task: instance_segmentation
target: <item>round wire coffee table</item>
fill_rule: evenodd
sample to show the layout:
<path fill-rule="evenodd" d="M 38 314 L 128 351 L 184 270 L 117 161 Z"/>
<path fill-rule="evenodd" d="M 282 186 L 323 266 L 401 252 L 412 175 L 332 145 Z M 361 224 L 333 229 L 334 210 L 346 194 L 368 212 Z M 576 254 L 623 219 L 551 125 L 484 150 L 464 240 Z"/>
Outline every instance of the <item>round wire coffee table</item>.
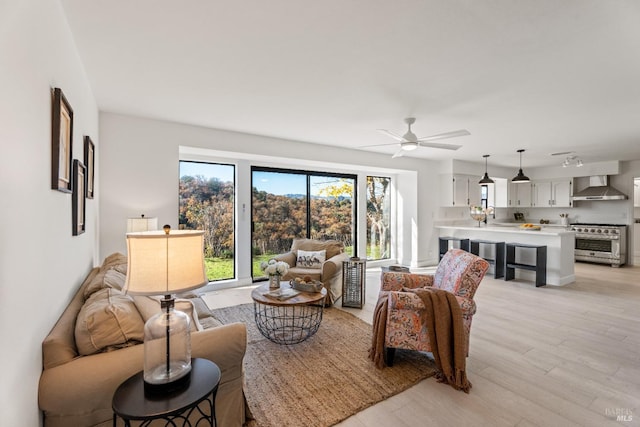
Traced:
<path fill-rule="evenodd" d="M 323 312 L 324 302 L 327 292 L 324 288 L 319 292 L 313 293 L 301 292 L 295 296 L 284 300 L 280 300 L 264 295 L 272 290 L 266 283 L 253 290 L 251 295 L 254 302 L 254 315 L 257 326 L 262 335 L 277 344 L 298 344 L 316 333 L 321 323 Z M 289 289 L 289 283 L 282 283 L 281 289 Z"/>

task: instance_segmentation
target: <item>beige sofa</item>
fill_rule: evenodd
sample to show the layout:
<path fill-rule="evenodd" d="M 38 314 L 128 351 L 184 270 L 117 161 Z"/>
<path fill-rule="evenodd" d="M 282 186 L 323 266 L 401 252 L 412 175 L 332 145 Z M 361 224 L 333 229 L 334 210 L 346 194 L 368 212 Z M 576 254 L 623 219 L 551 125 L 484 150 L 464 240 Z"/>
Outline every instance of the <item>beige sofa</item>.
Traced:
<path fill-rule="evenodd" d="M 43 370 L 40 380 L 38 401 L 44 416 L 44 426 L 112 426 L 112 396 L 122 382 L 143 369 L 143 326 L 148 317 L 159 310 L 158 301 L 150 297 L 132 297 L 122 294 L 119 289 L 124 285 L 127 259 L 123 254 L 114 254 L 106 258 L 102 266 L 92 270 L 43 343 Z M 246 329 L 243 323 L 222 325 L 215 319 L 202 299 L 193 293 L 179 297 L 175 307 L 186 311 L 192 316 L 192 356 L 211 360 L 219 366 L 222 374 L 215 405 L 218 425 L 241 427 L 245 421 L 245 413 L 243 360 L 246 349 Z"/>
<path fill-rule="evenodd" d="M 344 252 L 344 246 L 341 241 L 335 240 L 294 239 L 290 251 L 286 253 L 275 256 L 274 259 L 286 262 L 290 267 L 289 271 L 282 279 L 288 281 L 297 277 L 303 277 L 308 276 L 313 279 L 323 282 L 324 286 L 327 290 L 328 296 L 327 304 L 331 305 L 342 296 L 342 262 L 347 260 L 351 257 Z M 316 267 L 312 267 L 301 265 L 298 261 L 300 260 L 299 253 L 300 250 L 310 252 L 325 251 L 325 261 Z"/>

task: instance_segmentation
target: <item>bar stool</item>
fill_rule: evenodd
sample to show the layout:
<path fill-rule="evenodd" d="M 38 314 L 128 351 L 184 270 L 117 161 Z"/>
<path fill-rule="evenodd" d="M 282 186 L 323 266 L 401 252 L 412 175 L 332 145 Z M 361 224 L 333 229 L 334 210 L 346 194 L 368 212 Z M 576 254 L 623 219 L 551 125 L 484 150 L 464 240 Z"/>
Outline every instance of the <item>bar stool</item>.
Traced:
<path fill-rule="evenodd" d="M 494 258 L 490 258 L 482 257 L 488 262 L 494 266 L 494 278 L 500 278 L 504 277 L 505 263 L 505 242 L 502 242 L 474 239 L 470 241 L 470 251 L 472 254 L 480 256 L 480 249 L 481 245 L 493 246 L 493 250 Z"/>
<path fill-rule="evenodd" d="M 534 271 L 536 276 L 535 281 L 537 287 L 546 286 L 547 247 L 546 245 L 536 245 L 517 243 L 506 243 L 506 262 L 505 281 L 511 280 L 515 278 L 515 270 L 516 268 Z M 515 263 L 515 258 L 516 248 L 520 248 L 526 250 L 531 249 L 535 250 L 536 259 L 534 264 Z"/>
<path fill-rule="evenodd" d="M 470 247 L 470 239 L 466 238 L 452 237 L 439 237 L 439 258 L 440 260 L 449 249 L 449 242 L 458 242 L 459 248 L 468 252 Z"/>

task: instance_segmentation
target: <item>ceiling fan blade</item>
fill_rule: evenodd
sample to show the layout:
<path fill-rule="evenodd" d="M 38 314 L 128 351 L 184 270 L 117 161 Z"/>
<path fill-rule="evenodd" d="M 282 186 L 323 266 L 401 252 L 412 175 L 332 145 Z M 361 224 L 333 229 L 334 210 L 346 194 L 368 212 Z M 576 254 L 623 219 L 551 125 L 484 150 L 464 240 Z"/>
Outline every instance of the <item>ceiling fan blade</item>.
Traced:
<path fill-rule="evenodd" d="M 401 149 L 395 153 L 392 157 L 393 158 L 402 157 L 404 154 L 405 150 Z"/>
<path fill-rule="evenodd" d="M 470 135 L 470 132 L 464 129 L 459 130 L 443 133 L 430 136 L 418 138 L 418 142 L 423 142 L 450 138 Z"/>
<path fill-rule="evenodd" d="M 378 131 L 396 140 L 401 142 L 405 141 L 403 137 L 395 133 L 388 130 L 382 129 L 378 129 Z"/>
<path fill-rule="evenodd" d="M 457 150 L 462 147 L 461 145 L 447 144 L 432 143 L 424 142 L 420 142 L 418 143 L 420 147 L 424 147 L 442 149 L 453 150 Z"/>
<path fill-rule="evenodd" d="M 377 147 L 395 145 L 400 145 L 397 143 L 388 143 L 384 144 L 380 144 L 368 145 L 359 146 L 356 148 L 364 148 Z"/>

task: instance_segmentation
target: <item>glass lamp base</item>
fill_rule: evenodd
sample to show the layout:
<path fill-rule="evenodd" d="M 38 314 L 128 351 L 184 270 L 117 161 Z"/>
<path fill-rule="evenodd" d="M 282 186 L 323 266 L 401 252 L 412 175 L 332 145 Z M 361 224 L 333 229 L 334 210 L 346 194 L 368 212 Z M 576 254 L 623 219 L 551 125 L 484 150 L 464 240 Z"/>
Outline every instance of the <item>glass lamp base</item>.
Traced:
<path fill-rule="evenodd" d="M 190 322 L 186 314 L 178 310 L 174 310 L 174 299 L 166 295 L 161 305 L 166 311 L 161 312 L 150 318 L 145 324 L 144 330 L 145 334 L 144 341 L 144 371 L 143 375 L 145 386 L 145 391 L 165 393 L 184 386 L 184 382 L 188 383 L 190 377 L 191 365 Z"/>
<path fill-rule="evenodd" d="M 162 382 L 153 382 L 155 383 L 148 382 L 145 378 L 144 384 L 144 388 L 145 394 L 154 395 L 163 395 L 175 392 L 181 390 L 189 386 L 191 374 L 190 376 L 191 369 L 189 365 L 189 370 L 185 372 L 182 376 L 169 382 L 166 381 Z M 164 370 L 164 367 L 158 367 L 158 370 Z"/>

